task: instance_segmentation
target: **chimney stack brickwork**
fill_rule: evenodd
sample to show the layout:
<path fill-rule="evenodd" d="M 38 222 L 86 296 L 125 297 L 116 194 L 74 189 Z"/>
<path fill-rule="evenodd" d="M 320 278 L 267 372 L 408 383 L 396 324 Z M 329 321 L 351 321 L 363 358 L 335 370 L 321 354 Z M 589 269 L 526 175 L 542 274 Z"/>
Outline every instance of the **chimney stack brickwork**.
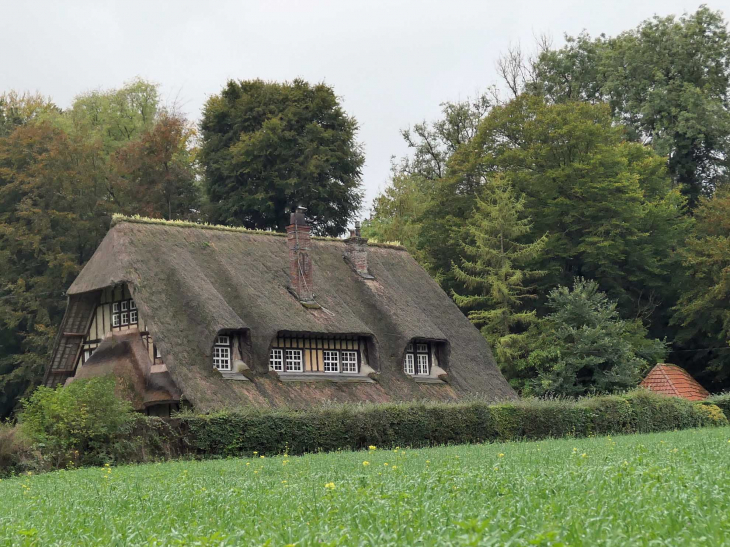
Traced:
<path fill-rule="evenodd" d="M 350 231 L 350 237 L 345 240 L 345 257 L 357 274 L 362 277 L 371 279 L 373 277 L 369 274 L 368 267 L 368 263 L 367 238 L 361 237 L 360 230 L 360 222 L 355 222 L 355 229 Z"/>
<path fill-rule="evenodd" d="M 303 207 L 298 207 L 296 212 L 292 213 L 290 219 L 290 225 L 286 227 L 289 253 L 291 287 L 301 302 L 314 302 L 313 270 L 310 256 L 311 240 L 311 229 L 306 220 Z"/>

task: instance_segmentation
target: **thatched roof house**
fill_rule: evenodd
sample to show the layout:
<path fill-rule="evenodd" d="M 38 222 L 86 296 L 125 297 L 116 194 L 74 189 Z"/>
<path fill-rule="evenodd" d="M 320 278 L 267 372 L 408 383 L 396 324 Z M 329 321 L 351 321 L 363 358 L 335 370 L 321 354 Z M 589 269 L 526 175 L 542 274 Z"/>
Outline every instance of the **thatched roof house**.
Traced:
<path fill-rule="evenodd" d="M 457 400 L 468 394 L 480 394 L 494 400 L 515 398 L 515 394 L 498 370 L 486 341 L 442 290 L 401 246 L 370 244 L 356 232 L 347 241 L 311 237 L 302 211 L 293 214 L 287 234 L 119 217 L 68 292 L 68 306 L 45 378 L 46 386 L 101 374 L 117 374 L 131 390 L 136 408 L 164 414 L 183 400 L 203 411 L 246 405 L 304 407 L 324 400 L 343 401 Z"/>

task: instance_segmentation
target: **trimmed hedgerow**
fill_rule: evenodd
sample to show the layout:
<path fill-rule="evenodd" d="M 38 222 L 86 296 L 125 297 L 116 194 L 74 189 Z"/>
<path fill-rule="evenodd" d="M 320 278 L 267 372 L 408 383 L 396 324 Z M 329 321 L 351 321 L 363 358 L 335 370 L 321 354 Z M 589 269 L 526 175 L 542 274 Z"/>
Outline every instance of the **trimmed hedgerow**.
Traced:
<path fill-rule="evenodd" d="M 237 412 L 220 412 L 208 415 L 183 415 L 171 424 L 178 433 L 183 451 L 199 456 L 224 456 L 257 453 L 262 454 L 300 454 L 321 451 L 364 449 L 371 445 L 382 447 L 421 447 L 439 445 L 526 439 L 530 440 L 570 436 L 579 437 L 594 435 L 651 432 L 728 424 L 727 418 L 716 405 L 692 403 L 683 399 L 663 396 L 640 390 L 623 395 L 586 398 L 578 401 L 529 399 L 495 405 L 479 402 L 452 404 L 413 403 L 331 407 L 305 411 Z"/>
<path fill-rule="evenodd" d="M 98 382 L 79 383 L 76 389 L 42 390 L 26 404 L 19 429 L 6 426 L 0 430 L 0 474 L 32 470 L 42 471 L 60 467 L 106 463 L 142 462 L 181 457 L 203 458 L 258 454 L 263 455 L 308 453 L 364 449 L 372 445 L 380 447 L 424 447 L 442 445 L 653 432 L 699 427 L 728 425 L 728 420 L 719 406 L 710 402 L 697 403 L 640 390 L 621 395 L 584 398 L 576 401 L 528 399 L 499 404 L 474 401 L 459 403 L 413 403 L 324 406 L 304 411 L 284 410 L 256 410 L 221 412 L 205 415 L 185 413 L 169 421 L 133 413 L 126 406 L 112 408 L 111 387 Z"/>

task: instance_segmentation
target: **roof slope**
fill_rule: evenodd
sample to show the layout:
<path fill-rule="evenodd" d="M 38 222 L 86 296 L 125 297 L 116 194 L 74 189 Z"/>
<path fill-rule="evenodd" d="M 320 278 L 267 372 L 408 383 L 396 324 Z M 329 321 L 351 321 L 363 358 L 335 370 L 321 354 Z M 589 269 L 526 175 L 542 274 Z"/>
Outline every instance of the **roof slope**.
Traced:
<path fill-rule="evenodd" d="M 117 378 L 118 387 L 123 389 L 131 395 L 131 401 L 135 409 L 141 410 L 152 404 L 161 403 L 178 402 L 181 394 L 172 381 L 167 372 L 151 372 L 152 365 L 141 337 L 135 332 L 124 334 L 115 334 L 105 339 L 91 357 L 78 370 L 74 379 L 90 378 L 112 374 Z"/>
<path fill-rule="evenodd" d="M 354 273 L 343 259 L 344 242 L 313 238 L 311 248 L 316 298 L 322 309 L 305 309 L 289 292 L 287 239 L 268 234 L 120 220 L 107 234 L 99 248 L 68 291 L 71 296 L 123 282 L 127 283 L 175 382 L 194 405 L 204 410 L 244 404 L 305 406 L 316 400 L 355 401 L 410 400 L 420 398 L 452 400 L 466 393 L 479 393 L 495 401 L 516 396 L 497 368 L 486 341 L 450 299 L 406 251 L 395 247 L 369 246 L 369 269 L 376 279 L 367 281 Z M 265 377 L 266 367 L 270 343 L 279 331 L 358 334 L 375 337 L 381 382 L 373 384 L 342 384 L 338 383 L 292 384 Z M 213 337 L 223 329 L 248 330 L 252 343 L 253 369 L 263 374 L 253 382 L 227 382 L 210 366 Z M 415 337 L 449 341 L 449 385 L 422 385 L 403 374 L 400 364 L 407 341 Z"/>
<path fill-rule="evenodd" d="M 688 373 L 683 369 L 675 365 L 659 363 L 653 368 L 641 383 L 641 386 L 655 392 L 681 397 L 694 401 L 704 400 L 709 396 L 709 392 L 704 388 Z"/>

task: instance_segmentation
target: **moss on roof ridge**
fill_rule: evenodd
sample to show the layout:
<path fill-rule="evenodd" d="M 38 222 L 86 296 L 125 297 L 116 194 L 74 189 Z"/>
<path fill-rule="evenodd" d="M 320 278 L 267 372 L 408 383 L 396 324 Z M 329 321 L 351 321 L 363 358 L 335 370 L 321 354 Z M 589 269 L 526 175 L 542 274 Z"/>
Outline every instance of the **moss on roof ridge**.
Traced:
<path fill-rule="evenodd" d="M 243 233 L 276 237 L 286 237 L 286 233 L 261 230 L 254 230 L 241 227 L 237 227 L 180 220 L 168 220 L 155 218 L 143 217 L 139 215 L 129 216 L 116 213 L 112 215 L 111 227 L 124 222 L 140 224 L 159 225 L 182 228 L 190 228 Z M 379 242 L 368 242 L 368 246 L 375 247 L 380 247 L 401 250 L 407 250 L 403 246 L 397 243 Z M 312 239 L 323 241 L 330 241 L 344 243 L 343 239 L 339 238 L 320 236 L 312 236 Z"/>

